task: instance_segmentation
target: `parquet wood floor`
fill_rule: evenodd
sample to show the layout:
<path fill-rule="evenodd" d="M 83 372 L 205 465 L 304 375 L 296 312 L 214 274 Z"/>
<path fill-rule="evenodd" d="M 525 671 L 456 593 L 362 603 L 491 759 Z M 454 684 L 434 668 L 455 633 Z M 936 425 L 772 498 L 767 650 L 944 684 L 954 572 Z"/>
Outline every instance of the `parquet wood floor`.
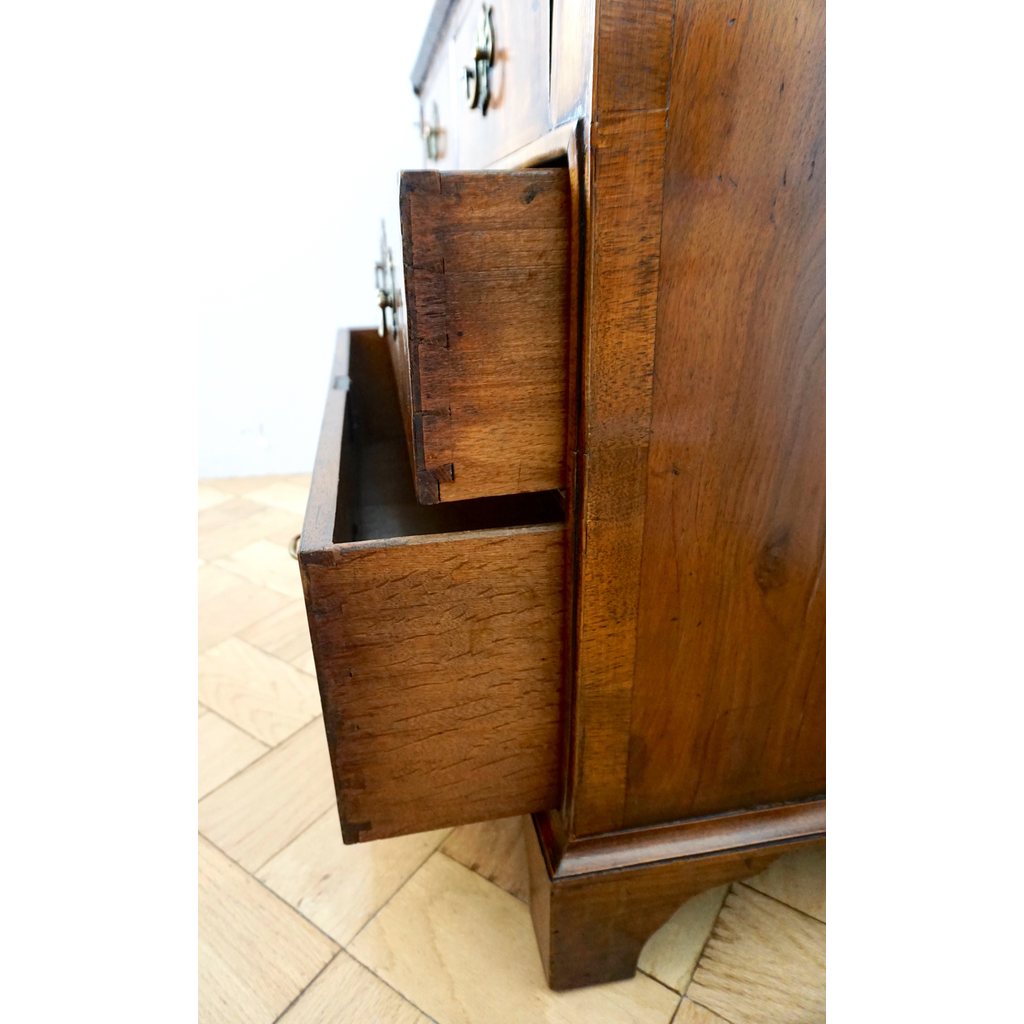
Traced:
<path fill-rule="evenodd" d="M 708 893 L 683 906 L 646 944 L 635 979 L 558 995 L 546 989 L 527 907 L 522 823 L 515 818 L 345 848 L 341 842 L 296 563 L 288 556 L 287 541 L 300 530 L 308 477 L 203 480 L 199 485 L 200 623 L 199 699 L 200 1021 L 301 1024 L 548 1024 L 810 1024 L 824 1019 L 824 853 L 784 858 L 758 878 Z"/>

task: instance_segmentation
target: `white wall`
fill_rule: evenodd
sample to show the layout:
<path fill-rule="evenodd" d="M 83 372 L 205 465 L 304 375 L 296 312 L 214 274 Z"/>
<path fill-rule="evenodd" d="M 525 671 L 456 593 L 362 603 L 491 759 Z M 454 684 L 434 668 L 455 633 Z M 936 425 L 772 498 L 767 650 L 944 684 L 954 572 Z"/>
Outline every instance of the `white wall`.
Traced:
<path fill-rule="evenodd" d="M 397 199 L 397 172 L 403 167 L 420 167 L 422 148 L 415 126 L 419 111 L 409 77 L 434 0 L 306 1 L 287 4 L 210 4 L 208 21 L 200 27 L 217 75 L 201 118 L 197 156 L 203 162 L 202 235 L 196 239 L 195 257 L 201 295 L 199 334 L 199 473 L 203 477 L 305 472 L 311 468 L 337 328 L 374 324 L 376 317 L 373 264 L 379 248 L 379 218 Z"/>

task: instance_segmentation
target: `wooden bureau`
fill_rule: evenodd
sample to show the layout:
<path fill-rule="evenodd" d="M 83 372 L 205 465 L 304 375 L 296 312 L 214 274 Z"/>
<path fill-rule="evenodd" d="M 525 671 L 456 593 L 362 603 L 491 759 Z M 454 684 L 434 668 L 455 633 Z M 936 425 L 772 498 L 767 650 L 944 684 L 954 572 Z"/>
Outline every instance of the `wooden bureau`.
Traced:
<path fill-rule="evenodd" d="M 821 0 L 498 0 L 494 3 L 437 0 L 412 81 L 423 108 L 424 162 L 398 181 L 378 270 L 383 328 L 341 332 L 299 556 L 345 842 L 356 842 L 515 814 L 533 814 L 527 834 L 534 922 L 549 984 L 561 989 L 631 976 L 644 941 L 689 895 L 758 872 L 779 854 L 824 841 L 824 15 Z"/>

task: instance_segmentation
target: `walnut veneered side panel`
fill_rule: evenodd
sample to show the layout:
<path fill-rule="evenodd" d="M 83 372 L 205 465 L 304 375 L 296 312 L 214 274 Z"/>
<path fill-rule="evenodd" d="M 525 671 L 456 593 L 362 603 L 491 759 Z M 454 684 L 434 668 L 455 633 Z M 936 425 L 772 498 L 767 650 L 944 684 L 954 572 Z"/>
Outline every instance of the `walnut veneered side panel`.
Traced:
<path fill-rule="evenodd" d="M 825 15 L 823 0 L 752 3 L 740 10 L 719 0 L 693 0 L 678 9 L 668 119 L 659 301 L 636 640 L 624 828 L 815 796 L 825 791 Z"/>
<path fill-rule="evenodd" d="M 568 170 L 566 168 L 462 173 L 406 172 L 401 176 L 400 199 L 408 344 L 395 349 L 401 356 L 395 373 L 408 375 L 408 418 L 413 450 L 417 497 L 424 503 L 557 489 L 564 485 L 570 265 L 570 194 Z"/>
<path fill-rule="evenodd" d="M 352 332 L 351 360 L 344 337 L 335 365 L 335 386 L 329 393 L 299 554 L 312 643 L 345 842 L 355 842 L 551 808 L 559 802 L 562 711 L 564 528 L 557 496 L 548 493 L 423 507 L 415 499 L 386 343 L 372 331 Z M 352 384 L 345 393 L 346 367 Z"/>
<path fill-rule="evenodd" d="M 587 186 L 579 488 L 573 683 L 567 831 L 577 838 L 815 796 L 824 792 L 824 169 L 824 5 L 821 0 L 786 0 L 733 4 L 718 0 L 659 0 L 642 5 L 611 3 L 597 7 Z"/>

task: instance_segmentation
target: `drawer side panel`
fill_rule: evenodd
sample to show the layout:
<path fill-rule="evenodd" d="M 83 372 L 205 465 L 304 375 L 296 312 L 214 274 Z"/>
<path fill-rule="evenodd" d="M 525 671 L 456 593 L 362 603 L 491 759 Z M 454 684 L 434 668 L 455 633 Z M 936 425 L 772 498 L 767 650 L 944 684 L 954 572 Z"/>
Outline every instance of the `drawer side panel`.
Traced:
<path fill-rule="evenodd" d="M 425 503 L 555 489 L 564 486 L 570 254 L 570 196 L 568 170 L 556 168 L 531 171 L 454 173 L 404 172 L 400 183 L 409 371 L 408 387 L 418 498 Z"/>
<path fill-rule="evenodd" d="M 555 807 L 559 799 L 562 629 L 563 529 L 559 525 L 438 537 L 378 546 L 366 544 L 335 548 L 330 562 L 306 564 L 309 615 L 345 842 L 355 842 Z"/>

